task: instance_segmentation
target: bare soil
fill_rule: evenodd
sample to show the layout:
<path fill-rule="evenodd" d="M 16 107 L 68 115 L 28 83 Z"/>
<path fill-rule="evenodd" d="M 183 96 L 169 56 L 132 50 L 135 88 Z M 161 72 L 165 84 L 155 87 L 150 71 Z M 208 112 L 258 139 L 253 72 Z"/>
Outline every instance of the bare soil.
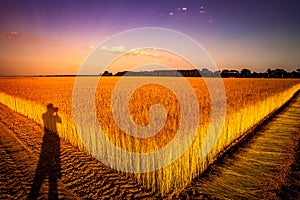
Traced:
<path fill-rule="evenodd" d="M 0 199 L 146 199 L 159 198 L 156 194 L 135 181 L 134 178 L 126 176 L 125 174 L 111 169 L 98 161 L 86 153 L 81 151 L 64 141 L 60 140 L 58 144 L 55 140 L 55 136 L 48 136 L 47 148 L 42 147 L 47 133 L 44 128 L 33 121 L 9 109 L 5 106 L 0 104 Z M 58 159 L 59 161 L 59 172 L 53 174 L 50 169 L 52 165 L 51 153 L 57 147 L 54 145 L 59 145 L 60 154 Z"/>

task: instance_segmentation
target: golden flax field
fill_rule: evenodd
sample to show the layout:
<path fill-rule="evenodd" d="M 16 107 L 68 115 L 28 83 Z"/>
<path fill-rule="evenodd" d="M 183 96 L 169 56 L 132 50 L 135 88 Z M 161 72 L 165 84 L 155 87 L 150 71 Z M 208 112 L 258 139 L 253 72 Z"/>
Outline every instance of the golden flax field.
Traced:
<path fill-rule="evenodd" d="M 296 91 L 300 90 L 300 81 L 295 79 L 223 79 L 226 93 L 226 117 L 222 119 L 212 119 L 211 102 L 210 94 L 204 80 L 200 78 L 186 78 L 197 96 L 200 117 L 194 139 L 186 150 L 180 145 L 176 145 L 175 151 L 183 151 L 182 155 L 172 163 L 158 170 L 153 171 L 145 169 L 146 173 L 128 173 L 128 176 L 133 176 L 141 183 L 160 194 L 176 193 L 188 185 L 193 179 L 201 174 L 216 158 L 218 154 L 240 136 L 290 99 Z M 59 108 L 59 114 L 62 119 L 62 123 L 58 125 L 58 133 L 61 138 L 69 142 L 83 151 L 96 152 L 107 157 L 115 157 L 120 156 L 106 144 L 97 142 L 97 133 L 87 124 L 75 128 L 72 112 L 72 95 L 75 77 L 37 77 L 33 78 L 0 78 L 0 103 L 5 104 L 10 108 L 43 125 L 42 115 L 46 110 L 46 105 L 52 103 Z M 114 77 L 102 77 L 98 85 L 94 102 L 98 121 L 101 128 L 111 143 L 129 152 L 140 153 L 155 152 L 167 145 L 175 138 L 182 119 L 181 109 L 177 97 L 167 88 L 161 85 L 150 83 L 136 89 L 132 95 L 128 105 L 130 117 L 134 123 L 140 126 L 148 125 L 151 121 L 149 111 L 152 105 L 159 104 L 165 109 L 166 119 L 162 128 L 153 136 L 146 138 L 133 137 L 120 128 L 116 122 L 112 110 L 112 93 L 120 78 Z M 220 136 L 212 149 L 202 145 L 209 131 L 216 130 L 222 120 L 224 120 Z M 139 161 L 135 159 L 125 161 L 120 158 L 110 160 L 116 165 L 126 162 L 126 166 L 135 166 L 145 167 L 155 165 L 156 159 L 145 165 Z M 181 89 L 181 85 L 176 85 L 176 78 L 149 77 L 149 82 L 153 79 L 160 79 Z M 87 135 L 91 138 L 90 143 L 84 145 L 81 139 L 82 135 Z M 209 152 L 206 157 L 199 157 L 206 147 Z M 140 79 L 145 79 L 145 77 L 124 77 L 133 81 Z M 95 79 L 95 77 L 79 77 L 84 80 Z M 220 88 L 216 87 L 212 91 L 218 94 Z M 215 78 L 210 78 L 205 81 L 214 82 Z M 181 138 L 182 144 L 189 141 Z M 89 117 L 89 112 L 81 116 Z M 168 156 L 174 156 L 171 152 Z M 186 101 L 190 100 L 186 96 Z"/>

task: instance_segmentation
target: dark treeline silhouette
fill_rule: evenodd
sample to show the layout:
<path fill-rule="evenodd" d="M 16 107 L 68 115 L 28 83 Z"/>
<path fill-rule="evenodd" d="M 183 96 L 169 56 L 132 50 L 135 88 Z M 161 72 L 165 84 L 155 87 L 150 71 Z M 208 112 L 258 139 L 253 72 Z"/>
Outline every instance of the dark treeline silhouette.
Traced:
<path fill-rule="evenodd" d="M 114 76 L 151 76 L 172 76 L 179 77 L 177 76 L 194 77 L 201 77 L 201 75 L 198 70 L 157 70 L 153 71 L 145 71 L 137 72 L 125 71 L 116 73 Z"/>
<path fill-rule="evenodd" d="M 225 69 L 221 71 L 216 71 L 212 72 L 206 68 L 201 69 L 203 70 L 166 70 L 144 71 L 137 72 L 129 71 L 125 71 L 119 72 L 113 75 L 113 74 L 107 71 L 100 75 L 105 76 L 169 76 L 173 77 L 180 76 L 180 75 L 186 77 L 213 77 L 232 78 L 300 78 L 300 69 L 295 70 L 297 71 L 287 72 L 286 70 L 282 69 L 269 69 L 265 72 L 253 72 L 252 73 L 250 69 L 242 69 L 241 71 L 235 70 L 231 70 Z"/>
<path fill-rule="evenodd" d="M 242 69 L 241 71 L 233 70 L 222 70 L 221 72 L 221 76 L 225 78 L 229 77 L 240 78 L 300 78 L 300 69 L 295 70 L 297 71 L 287 72 L 286 70 L 282 69 L 269 69 L 265 72 L 251 72 L 251 70 L 247 69 Z"/>

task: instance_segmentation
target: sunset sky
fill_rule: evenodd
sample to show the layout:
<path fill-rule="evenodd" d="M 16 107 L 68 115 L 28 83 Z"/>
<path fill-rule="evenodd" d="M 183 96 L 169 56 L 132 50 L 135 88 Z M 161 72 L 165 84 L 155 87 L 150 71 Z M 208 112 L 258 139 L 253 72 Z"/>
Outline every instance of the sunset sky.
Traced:
<path fill-rule="evenodd" d="M 129 29 L 143 27 L 159 27 L 173 29 L 192 37 L 206 49 L 220 70 L 225 69 L 237 69 L 248 68 L 254 71 L 264 71 L 268 68 L 275 68 L 280 67 L 290 71 L 300 68 L 300 0 L 294 0 L 152 0 L 103 0 L 99 1 L 85 0 L 52 0 L 46 1 L 24 0 L 5 0 L 0 2 L 0 75 L 30 75 L 53 74 L 76 74 L 79 67 L 90 51 L 103 41 L 115 34 Z M 123 65 L 119 70 L 126 70 L 126 61 Z M 122 43 L 114 48 L 126 48 Z M 113 47 L 101 47 L 106 51 Z"/>

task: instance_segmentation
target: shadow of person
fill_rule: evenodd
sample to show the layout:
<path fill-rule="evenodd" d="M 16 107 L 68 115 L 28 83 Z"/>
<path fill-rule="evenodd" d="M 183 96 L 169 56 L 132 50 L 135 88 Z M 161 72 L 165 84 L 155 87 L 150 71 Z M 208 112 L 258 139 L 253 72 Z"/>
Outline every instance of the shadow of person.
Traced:
<path fill-rule="evenodd" d="M 43 182 L 48 176 L 49 190 L 48 195 L 48 199 L 58 199 L 58 195 L 57 180 L 61 177 L 60 154 L 60 140 L 57 134 L 57 123 L 61 123 L 61 119 L 58 115 L 58 108 L 54 107 L 52 103 L 47 105 L 47 110 L 42 116 L 43 121 L 44 125 L 44 133 L 42 146 L 37 168 L 35 174 L 29 195 L 27 199 L 37 199 L 40 190 Z"/>

